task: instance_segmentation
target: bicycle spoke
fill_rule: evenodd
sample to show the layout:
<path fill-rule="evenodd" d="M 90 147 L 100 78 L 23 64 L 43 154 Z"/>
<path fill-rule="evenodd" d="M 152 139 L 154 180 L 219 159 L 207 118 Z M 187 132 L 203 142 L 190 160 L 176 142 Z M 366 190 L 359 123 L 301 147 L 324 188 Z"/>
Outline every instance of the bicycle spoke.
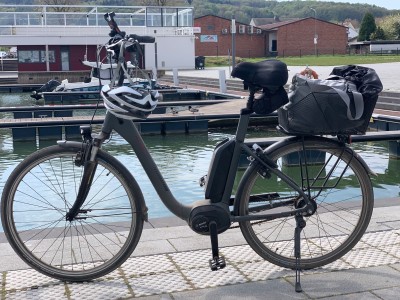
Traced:
<path fill-rule="evenodd" d="M 367 227 L 373 206 L 373 198 L 371 182 L 364 168 L 350 151 L 326 139 L 318 140 L 315 144 L 311 138 L 305 141 L 306 155 L 302 155 L 303 143 L 295 141 L 276 149 L 270 154 L 272 159 L 277 163 L 279 170 L 283 172 L 301 187 L 305 193 L 309 195 L 315 211 L 307 213 L 303 217 L 307 225 L 302 229 L 300 242 L 301 248 L 301 262 L 302 268 L 309 268 L 323 265 L 345 254 L 361 236 Z M 242 214 L 262 214 L 287 212 L 305 205 L 305 201 L 300 194 L 275 175 L 268 179 L 260 177 L 256 165 L 243 175 L 242 188 L 241 210 Z M 239 224 L 246 239 L 252 247 L 258 254 L 276 264 L 286 267 L 295 268 L 294 245 L 294 231 L 296 224 L 294 217 L 285 217 L 268 221 L 263 220 L 251 222 L 243 222 Z M 286 206 L 270 206 L 267 201 L 256 202 L 257 194 L 266 194 L 272 190 L 283 199 L 293 199 L 292 203 L 288 202 Z M 317 154 L 313 158 L 312 153 Z M 289 161 L 284 157 L 290 157 Z"/>
<path fill-rule="evenodd" d="M 97 277 L 114 269 L 128 257 L 135 247 L 139 239 L 143 221 L 140 214 L 141 210 L 137 209 L 138 202 L 135 197 L 142 195 L 135 181 L 122 165 L 111 156 L 103 153 L 98 157 L 96 172 L 86 201 L 79 210 L 75 219 L 67 221 L 67 214 L 75 201 L 81 183 L 83 168 L 75 165 L 75 158 L 80 148 L 76 148 L 72 151 L 54 146 L 39 151 L 42 156 L 35 156 L 33 160 L 28 157 L 20 169 L 15 171 L 12 179 L 13 183 L 8 185 L 7 214 L 13 217 L 6 220 L 12 231 L 12 240 L 18 241 L 16 248 L 21 248 L 23 255 L 27 255 L 32 266 L 45 274 L 61 279 L 75 280 L 79 278 L 87 280 Z"/>

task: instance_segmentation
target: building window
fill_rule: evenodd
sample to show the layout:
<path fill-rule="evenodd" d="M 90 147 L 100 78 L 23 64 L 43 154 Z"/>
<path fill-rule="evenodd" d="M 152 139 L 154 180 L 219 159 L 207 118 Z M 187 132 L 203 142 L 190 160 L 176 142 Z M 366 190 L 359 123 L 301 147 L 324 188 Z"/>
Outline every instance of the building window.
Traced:
<path fill-rule="evenodd" d="M 145 24 L 149 27 L 193 27 L 193 10 L 190 8 L 166 8 L 148 7 L 146 10 L 146 17 L 147 23 Z"/>
<path fill-rule="evenodd" d="M 49 51 L 48 54 L 48 58 L 50 63 L 54 63 L 55 61 L 55 55 L 54 51 Z M 41 62 L 46 62 L 46 51 L 42 50 L 40 52 Z"/>
<path fill-rule="evenodd" d="M 215 26 L 213 25 L 207 25 L 207 30 L 214 31 L 215 30 Z"/>
<path fill-rule="evenodd" d="M 23 63 L 37 63 L 46 62 L 46 52 L 43 50 L 20 50 L 22 51 L 18 51 L 18 62 Z M 55 54 L 53 50 L 52 50 L 48 52 L 49 54 L 49 62 L 54 63 L 55 61 Z"/>

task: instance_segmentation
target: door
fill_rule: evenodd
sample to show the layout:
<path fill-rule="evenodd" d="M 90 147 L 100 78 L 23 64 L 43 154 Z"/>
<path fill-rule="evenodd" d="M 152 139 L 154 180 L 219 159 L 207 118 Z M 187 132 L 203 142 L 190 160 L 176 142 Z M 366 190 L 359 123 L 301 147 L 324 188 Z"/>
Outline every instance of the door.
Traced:
<path fill-rule="evenodd" d="M 69 57 L 69 47 L 61 47 L 61 70 L 64 71 L 68 71 L 70 70 Z"/>

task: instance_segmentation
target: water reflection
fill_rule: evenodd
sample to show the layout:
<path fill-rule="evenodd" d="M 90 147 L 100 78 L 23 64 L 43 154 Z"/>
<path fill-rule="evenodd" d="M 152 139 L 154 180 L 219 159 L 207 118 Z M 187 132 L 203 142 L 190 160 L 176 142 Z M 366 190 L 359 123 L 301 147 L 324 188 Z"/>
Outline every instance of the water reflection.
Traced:
<path fill-rule="evenodd" d="M 184 203 L 190 203 L 204 197 L 204 189 L 198 185 L 199 178 L 207 173 L 213 150 L 216 144 L 226 137 L 234 134 L 233 130 L 218 130 L 207 133 L 186 135 L 182 134 L 162 136 L 158 135 L 144 137 L 145 142 L 175 196 Z M 356 143 L 351 146 L 360 154 L 368 165 L 378 176 L 372 178 L 375 190 L 375 198 L 391 198 L 400 196 L 400 175 L 398 171 L 400 166 L 400 160 L 389 159 L 387 142 L 378 143 Z M 115 133 L 111 140 L 103 147 L 118 159 L 130 170 L 142 189 L 149 211 L 150 218 L 170 215 L 169 211 L 164 207 L 137 159 L 129 145 Z M 10 173 L 22 159 L 39 148 L 53 145 L 56 141 L 24 142 L 13 142 L 10 129 L 0 129 L 0 186 L 1 190 Z M 265 137 L 278 135 L 274 128 L 256 128 L 249 131 L 248 137 Z M 0 95 L 0 106 L 15 106 L 19 96 L 12 95 Z M 33 105 L 32 99 L 20 99 L 20 105 Z M 2 114 L 2 118 L 7 117 L 6 113 Z"/>

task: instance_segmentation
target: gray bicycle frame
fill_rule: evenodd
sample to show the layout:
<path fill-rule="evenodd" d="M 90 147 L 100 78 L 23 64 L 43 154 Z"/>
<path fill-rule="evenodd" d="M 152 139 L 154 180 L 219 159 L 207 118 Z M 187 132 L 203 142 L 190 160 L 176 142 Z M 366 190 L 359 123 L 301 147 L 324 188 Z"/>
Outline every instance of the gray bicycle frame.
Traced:
<path fill-rule="evenodd" d="M 173 195 L 147 148 L 138 130 L 133 121 L 117 118 L 112 113 L 107 112 L 102 128 L 102 132 L 97 139 L 101 143 L 110 136 L 113 129 L 130 144 L 161 200 L 170 211 L 178 217 L 184 220 L 188 220 L 193 205 L 185 205 L 179 202 Z M 222 197 L 221 202 L 229 206 L 232 191 L 239 161 L 242 150 L 248 155 L 252 157 L 260 163 L 272 173 L 276 175 L 286 182 L 303 197 L 308 205 L 310 199 L 297 184 L 293 180 L 277 169 L 270 166 L 266 163 L 249 148 L 244 142 L 245 137 L 250 118 L 250 113 L 241 113 L 236 133 L 234 150 L 231 165 L 230 165 L 224 192 Z M 259 215 L 254 216 L 250 215 L 246 216 L 232 216 L 232 221 L 241 221 L 267 219 L 272 219 L 280 217 L 289 216 L 304 212 L 307 205 L 305 207 L 275 214 Z"/>

